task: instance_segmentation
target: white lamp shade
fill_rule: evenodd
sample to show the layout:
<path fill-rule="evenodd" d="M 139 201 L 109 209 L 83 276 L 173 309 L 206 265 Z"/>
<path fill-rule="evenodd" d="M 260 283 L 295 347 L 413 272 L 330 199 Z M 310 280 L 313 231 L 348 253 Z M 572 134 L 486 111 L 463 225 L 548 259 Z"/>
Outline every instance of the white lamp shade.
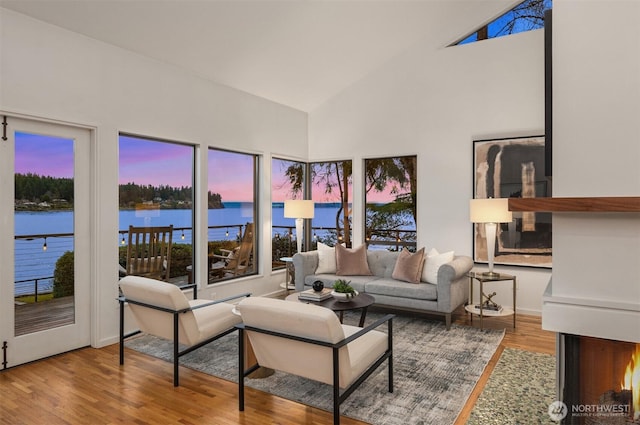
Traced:
<path fill-rule="evenodd" d="M 512 214 L 508 209 L 508 198 L 491 198 L 487 199 L 474 199 L 470 200 L 470 221 L 474 223 L 504 223 L 512 221 Z"/>
<path fill-rule="evenodd" d="M 311 200 L 285 200 L 284 205 L 284 218 L 300 218 L 309 219 L 314 218 L 314 202 Z"/>

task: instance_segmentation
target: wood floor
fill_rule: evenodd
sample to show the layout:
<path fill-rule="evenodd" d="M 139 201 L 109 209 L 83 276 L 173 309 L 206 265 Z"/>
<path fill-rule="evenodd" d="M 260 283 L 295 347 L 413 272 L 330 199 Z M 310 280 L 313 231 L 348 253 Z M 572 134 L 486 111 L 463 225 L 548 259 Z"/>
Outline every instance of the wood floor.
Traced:
<path fill-rule="evenodd" d="M 126 351 L 126 362 L 123 367 L 118 365 L 118 346 L 115 344 L 101 349 L 85 348 L 0 372 L 0 424 L 75 424 L 185 424 L 221 424 L 277 424 L 288 425 L 332 423 L 332 414 L 246 387 L 245 412 L 239 412 L 237 406 L 237 385 L 187 368 L 180 368 L 181 387 L 172 387 L 172 364 L 131 350 Z M 502 350 L 507 347 L 551 354 L 555 353 L 555 338 L 553 333 L 541 330 L 540 317 L 518 315 L 517 329 L 513 331 L 511 317 L 486 319 L 484 323 L 486 328 L 506 329 L 505 337 L 457 420 L 456 425 L 465 423 Z M 454 323 L 469 325 L 467 314 L 454 314 Z M 343 416 L 341 423 L 345 425 L 364 424 Z M 476 318 L 472 326 L 480 326 Z"/>

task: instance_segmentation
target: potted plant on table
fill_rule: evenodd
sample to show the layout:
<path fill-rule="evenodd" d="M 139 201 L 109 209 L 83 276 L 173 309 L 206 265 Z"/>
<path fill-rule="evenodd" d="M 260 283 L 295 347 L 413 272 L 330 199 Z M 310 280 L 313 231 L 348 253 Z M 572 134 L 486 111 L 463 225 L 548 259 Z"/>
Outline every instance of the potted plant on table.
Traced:
<path fill-rule="evenodd" d="M 337 301 L 346 302 L 350 301 L 358 295 L 358 292 L 350 285 L 350 281 L 348 282 L 342 279 L 339 279 L 334 282 L 333 286 L 332 295 Z"/>

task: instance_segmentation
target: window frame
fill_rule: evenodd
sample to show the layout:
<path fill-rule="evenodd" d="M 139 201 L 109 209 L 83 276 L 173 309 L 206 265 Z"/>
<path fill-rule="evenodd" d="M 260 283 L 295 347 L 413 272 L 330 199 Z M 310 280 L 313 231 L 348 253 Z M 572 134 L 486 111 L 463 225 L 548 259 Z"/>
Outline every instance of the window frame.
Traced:
<path fill-rule="evenodd" d="M 366 158 L 363 159 L 363 179 L 364 187 L 369 189 L 363 190 L 364 205 L 362 227 L 363 225 L 365 243 L 368 250 L 372 246 L 379 246 L 383 249 L 398 251 L 405 247 L 411 251 L 415 251 L 417 244 L 417 229 L 418 225 L 417 202 L 418 185 L 417 172 L 417 155 L 399 155 L 401 156 Z M 411 198 L 409 209 L 412 216 L 413 228 L 405 229 L 406 225 L 401 216 L 395 224 L 391 222 L 394 227 L 379 229 L 370 229 L 370 224 L 371 219 L 388 220 L 385 216 L 389 216 L 393 219 L 397 219 L 398 213 L 405 214 L 406 207 L 401 206 L 407 202 L 399 202 L 402 198 L 407 196 Z M 375 208 L 369 208 L 375 202 L 369 202 L 368 192 L 377 188 L 376 192 L 382 193 L 386 190 L 388 195 L 392 195 L 395 190 L 401 189 L 408 184 L 409 192 L 397 194 L 393 202 L 375 203 L 382 206 Z M 404 183 L 392 176 L 402 170 L 398 168 L 398 162 L 405 168 Z M 386 183 L 374 184 L 373 179 L 381 178 L 380 173 L 387 174 Z M 378 230 L 381 239 L 372 241 L 373 230 Z M 379 165 L 369 168 L 369 161 L 374 161 Z M 393 161 L 384 170 L 384 161 Z M 412 159 L 412 164 L 402 164 L 406 162 L 405 158 Z M 387 234 L 396 236 L 392 239 L 383 237 Z M 389 184 L 393 184 L 392 189 L 387 189 Z"/>
<path fill-rule="evenodd" d="M 221 283 L 227 283 L 233 280 L 257 275 L 260 268 L 261 256 L 259 246 L 260 225 L 259 220 L 259 198 L 260 188 L 259 184 L 260 162 L 260 155 L 256 154 L 221 148 L 213 146 L 207 146 L 208 165 L 207 174 L 207 218 L 206 222 L 207 232 L 207 256 L 208 260 L 207 285 L 212 286 Z M 251 222 L 226 225 L 228 223 L 215 224 L 209 223 L 209 197 L 211 181 L 211 155 L 214 151 L 236 155 L 246 156 L 251 159 L 253 175 L 251 179 L 252 191 L 252 200 L 245 203 L 250 205 L 251 215 L 243 215 L 244 210 L 246 214 L 246 206 L 241 205 L 246 201 L 229 201 L 227 202 L 239 202 L 241 222 L 243 217 L 251 217 Z M 225 227 L 225 240 L 235 232 L 235 239 L 239 247 L 243 238 L 252 237 L 252 247 L 249 262 L 250 271 L 239 274 L 230 273 L 217 276 L 211 269 L 211 265 L 218 261 L 230 262 L 220 257 L 231 253 L 234 247 L 230 246 L 223 246 L 222 240 L 211 240 L 212 227 L 220 227 Z M 252 223 L 252 235 L 247 234 L 247 223 Z M 219 248 L 214 247 L 219 243 Z M 222 196 L 221 202 L 225 202 Z M 217 249 L 222 251 L 214 252 Z"/>

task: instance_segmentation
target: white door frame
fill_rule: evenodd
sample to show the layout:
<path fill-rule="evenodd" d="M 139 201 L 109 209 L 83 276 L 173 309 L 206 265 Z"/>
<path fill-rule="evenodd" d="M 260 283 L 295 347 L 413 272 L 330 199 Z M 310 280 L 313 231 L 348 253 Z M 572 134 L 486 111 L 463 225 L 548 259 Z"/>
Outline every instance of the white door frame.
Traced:
<path fill-rule="evenodd" d="M 95 226 L 92 226 L 94 206 L 92 193 L 95 177 L 92 172 L 94 135 L 92 130 L 81 127 L 7 115 L 6 135 L 8 140 L 0 140 L 0 241 L 4 241 L 0 245 L 0 345 L 6 343 L 6 368 L 89 345 L 91 344 L 92 319 L 91 315 L 92 303 L 91 293 L 95 283 L 92 272 L 95 244 Z M 14 290 L 14 170 L 15 146 L 14 135 L 16 131 L 74 139 L 74 297 L 75 319 L 73 324 L 58 327 L 15 337 Z"/>

